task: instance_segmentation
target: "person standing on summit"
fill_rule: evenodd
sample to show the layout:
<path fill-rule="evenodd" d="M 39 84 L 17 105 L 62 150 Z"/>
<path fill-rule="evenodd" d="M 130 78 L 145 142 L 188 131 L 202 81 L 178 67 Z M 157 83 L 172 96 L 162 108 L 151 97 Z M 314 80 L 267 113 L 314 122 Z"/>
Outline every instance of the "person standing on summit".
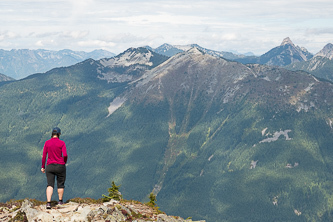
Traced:
<path fill-rule="evenodd" d="M 42 162 L 42 166 L 41 171 L 46 174 L 47 180 L 47 184 L 46 193 L 47 201 L 46 208 L 51 210 L 51 200 L 53 192 L 55 181 L 55 177 L 57 177 L 57 184 L 59 200 L 58 204 L 63 204 L 63 198 L 64 190 L 65 186 L 64 186 L 66 178 L 66 166 L 68 155 L 67 157 L 67 152 L 65 142 L 60 139 L 61 132 L 60 128 L 56 127 L 52 131 L 51 139 L 47 140 L 44 145 L 43 151 Z M 47 159 L 47 165 L 45 169 L 45 167 L 46 157 Z"/>

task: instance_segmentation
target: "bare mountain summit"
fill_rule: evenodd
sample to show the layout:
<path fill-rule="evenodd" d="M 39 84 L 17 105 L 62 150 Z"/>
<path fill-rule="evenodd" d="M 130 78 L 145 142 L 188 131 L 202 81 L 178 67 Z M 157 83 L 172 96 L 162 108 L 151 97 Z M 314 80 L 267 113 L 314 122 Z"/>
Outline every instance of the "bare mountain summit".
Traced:
<path fill-rule="evenodd" d="M 319 56 L 328 58 L 328 59 L 332 60 L 333 58 L 333 44 L 329 43 L 326 45 L 325 46 L 325 47 L 315 55 L 315 57 Z"/>
<path fill-rule="evenodd" d="M 283 46 L 288 44 L 294 46 L 295 46 L 289 37 L 286 37 L 282 42 L 280 46 Z"/>

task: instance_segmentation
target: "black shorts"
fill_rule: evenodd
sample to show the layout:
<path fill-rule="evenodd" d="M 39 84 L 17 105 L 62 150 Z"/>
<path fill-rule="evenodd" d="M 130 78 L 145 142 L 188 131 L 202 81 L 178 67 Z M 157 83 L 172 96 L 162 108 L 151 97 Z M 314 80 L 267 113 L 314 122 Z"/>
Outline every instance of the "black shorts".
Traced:
<path fill-rule="evenodd" d="M 55 180 L 55 176 L 57 176 L 57 189 L 66 187 L 64 186 L 66 178 L 66 167 L 65 165 L 57 164 L 50 164 L 46 166 L 46 172 L 47 182 L 47 186 L 50 186 L 54 188 Z"/>

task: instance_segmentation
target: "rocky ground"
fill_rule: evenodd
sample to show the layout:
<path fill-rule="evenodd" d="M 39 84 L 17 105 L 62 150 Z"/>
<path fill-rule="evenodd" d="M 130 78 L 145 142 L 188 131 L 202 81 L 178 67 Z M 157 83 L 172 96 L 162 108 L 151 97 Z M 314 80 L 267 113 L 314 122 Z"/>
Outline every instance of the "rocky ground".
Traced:
<path fill-rule="evenodd" d="M 0 204 L 0 221 L 44 221 L 46 222 L 51 221 L 60 222 L 71 221 L 75 222 L 84 221 L 102 221 L 117 222 L 122 221 L 143 222 L 147 221 L 170 222 L 192 222 L 192 219 L 185 219 L 175 216 L 169 216 L 160 211 L 155 207 L 151 207 L 136 201 L 119 201 L 111 200 L 110 202 L 98 203 L 89 202 L 83 199 L 75 202 L 70 201 L 62 205 L 58 205 L 54 202 L 52 202 L 52 209 L 47 210 L 44 203 L 34 200 L 25 199 L 21 201 L 14 201 Z"/>

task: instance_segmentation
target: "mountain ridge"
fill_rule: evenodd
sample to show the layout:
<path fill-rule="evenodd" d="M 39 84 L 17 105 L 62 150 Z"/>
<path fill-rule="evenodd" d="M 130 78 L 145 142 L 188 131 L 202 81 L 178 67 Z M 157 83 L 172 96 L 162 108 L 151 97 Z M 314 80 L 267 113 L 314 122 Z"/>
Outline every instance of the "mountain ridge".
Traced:
<path fill-rule="evenodd" d="M 318 56 L 325 57 L 331 60 L 333 59 L 333 44 L 329 43 L 328 44 L 324 46 L 324 48 L 317 53 L 316 53 L 314 57 Z"/>
<path fill-rule="evenodd" d="M 235 60 L 244 63 L 254 63 L 270 65 L 275 66 L 284 66 L 295 63 L 306 61 L 312 58 L 314 56 L 303 47 L 301 47 L 294 45 L 294 44 L 289 37 L 288 37 L 284 39 L 280 45 L 270 50 L 264 54 L 258 57 L 248 57 L 237 59 Z"/>
<path fill-rule="evenodd" d="M 194 47 L 199 48 L 203 51 L 209 54 L 219 57 L 223 57 L 227 59 L 237 61 L 246 64 L 253 63 L 270 65 L 277 66 L 285 66 L 296 63 L 301 62 L 307 61 L 316 55 L 319 56 L 319 55 L 326 56 L 322 52 L 324 49 L 325 51 L 330 50 L 326 47 L 330 47 L 330 42 L 322 50 L 314 55 L 308 51 L 305 47 L 296 46 L 289 37 L 285 37 L 279 46 L 277 46 L 260 56 L 249 55 L 235 54 L 231 52 L 217 51 L 209 49 L 204 48 L 196 44 L 182 45 L 171 45 L 166 43 L 154 49 L 148 46 L 145 47 L 149 49 L 158 53 L 163 54 L 170 57 L 178 53 L 186 51 Z M 330 58 L 330 55 L 327 55 L 326 57 Z"/>

